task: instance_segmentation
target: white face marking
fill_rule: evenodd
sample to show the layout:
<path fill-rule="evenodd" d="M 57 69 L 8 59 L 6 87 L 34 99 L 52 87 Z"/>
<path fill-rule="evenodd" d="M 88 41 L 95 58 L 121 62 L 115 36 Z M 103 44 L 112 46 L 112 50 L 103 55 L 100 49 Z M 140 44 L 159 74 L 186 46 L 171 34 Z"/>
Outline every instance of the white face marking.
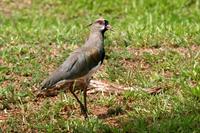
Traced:
<path fill-rule="evenodd" d="M 105 25 L 104 25 L 99 29 L 104 30 L 105 29 Z"/>

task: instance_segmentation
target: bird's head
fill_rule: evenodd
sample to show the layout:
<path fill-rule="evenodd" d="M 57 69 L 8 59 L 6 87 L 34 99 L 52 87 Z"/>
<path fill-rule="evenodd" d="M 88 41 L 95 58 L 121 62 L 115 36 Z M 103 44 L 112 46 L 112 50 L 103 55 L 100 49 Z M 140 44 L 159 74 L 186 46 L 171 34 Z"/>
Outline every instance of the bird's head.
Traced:
<path fill-rule="evenodd" d="M 108 21 L 101 17 L 102 18 L 97 19 L 96 21 L 91 24 L 90 23 L 91 29 L 93 32 L 98 31 L 102 32 L 103 33 L 106 31 L 111 29 L 111 26 L 110 26 Z"/>

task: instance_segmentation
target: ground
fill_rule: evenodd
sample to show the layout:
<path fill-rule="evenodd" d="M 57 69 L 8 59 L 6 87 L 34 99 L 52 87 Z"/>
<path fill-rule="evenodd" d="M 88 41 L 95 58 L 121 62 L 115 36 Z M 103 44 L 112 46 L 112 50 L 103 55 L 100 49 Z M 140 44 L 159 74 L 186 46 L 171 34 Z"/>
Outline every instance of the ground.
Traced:
<path fill-rule="evenodd" d="M 0 127 L 3 132 L 93 132 L 131 132 L 200 132 L 200 20 L 200 4 L 198 0 L 178 0 L 174 1 L 150 0 L 146 1 L 128 0 L 114 1 L 108 0 L 104 1 L 82 0 L 59 0 L 55 1 L 49 0 L 2 0 L 0 3 L 0 117 Z M 122 86 L 129 89 L 116 93 L 117 91 L 98 92 L 88 94 L 89 119 L 85 121 L 80 113 L 80 109 L 78 104 L 69 92 L 60 92 L 57 96 L 51 97 L 37 97 L 37 91 L 42 81 L 65 60 L 69 53 L 83 44 L 89 33 L 89 24 L 100 16 L 102 16 L 108 20 L 114 29 L 106 33 L 105 47 L 106 53 L 105 61 L 99 71 L 94 75 L 93 79 L 111 84 Z M 77 94 L 81 97 L 81 92 Z"/>

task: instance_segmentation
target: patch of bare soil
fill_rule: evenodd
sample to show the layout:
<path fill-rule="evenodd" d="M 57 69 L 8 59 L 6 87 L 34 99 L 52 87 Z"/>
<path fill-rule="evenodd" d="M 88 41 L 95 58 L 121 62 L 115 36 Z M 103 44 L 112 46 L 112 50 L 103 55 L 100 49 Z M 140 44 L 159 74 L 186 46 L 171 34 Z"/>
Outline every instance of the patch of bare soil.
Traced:
<path fill-rule="evenodd" d="M 194 45 L 193 45 L 189 47 L 168 47 L 152 48 L 141 48 L 137 49 L 129 48 L 128 50 L 129 52 L 135 54 L 133 55 L 139 56 L 144 55 L 142 54 L 146 52 L 152 54 L 157 55 L 161 52 L 166 51 L 173 51 L 179 53 L 181 55 L 186 56 L 190 56 L 191 51 L 192 52 L 196 52 L 194 51 L 198 52 L 200 50 L 200 46 Z"/>
<path fill-rule="evenodd" d="M 97 116 L 98 118 L 103 120 L 105 124 L 110 125 L 108 126 L 119 127 L 119 125 L 120 123 L 118 118 L 122 116 L 124 114 L 119 114 L 115 115 L 117 114 L 114 115 L 110 114 L 110 111 L 111 109 L 105 106 L 94 106 L 94 105 L 91 107 L 90 108 L 92 115 Z"/>
<path fill-rule="evenodd" d="M 150 68 L 150 64 L 146 63 L 144 60 L 137 58 L 139 59 L 133 60 L 135 61 L 125 60 L 121 60 L 120 63 L 124 65 L 123 66 L 131 70 L 135 70 L 136 68 L 140 68 L 142 70 L 148 70 Z"/>
<path fill-rule="evenodd" d="M 196 52 L 200 51 L 200 46 L 196 45 L 192 45 L 189 47 L 167 47 L 167 46 L 156 48 L 127 48 L 128 51 L 134 55 L 135 58 L 136 56 L 136 59 L 141 56 L 146 52 L 152 54 L 157 55 L 161 52 L 168 51 L 173 51 L 179 53 L 181 55 L 186 56 L 190 56 L 191 52 Z M 119 48 L 112 48 L 111 52 L 112 51 L 122 51 L 125 49 Z"/>
<path fill-rule="evenodd" d="M 3 59 L 0 58 L 0 65 L 3 65 L 4 63 Z"/>
<path fill-rule="evenodd" d="M 9 1 L 5 0 L 1 0 L 0 3 L 0 12 L 1 12 L 6 16 L 11 16 L 13 11 L 16 9 L 20 9 L 28 7 L 32 4 L 32 0 L 13 0 Z"/>
<path fill-rule="evenodd" d="M 19 109 L 11 109 L 13 110 L 8 110 L 0 111 L 0 122 L 2 122 L 8 119 L 9 116 L 14 115 L 21 113 L 21 110 Z"/>
<path fill-rule="evenodd" d="M 108 114 L 108 107 L 102 106 L 95 106 L 90 108 L 92 114 L 98 117 L 99 118 L 106 118 Z"/>
<path fill-rule="evenodd" d="M 177 53 L 182 56 L 186 58 L 190 58 L 190 57 L 195 55 L 193 54 L 198 54 L 198 53 L 200 50 L 200 46 L 194 45 L 193 45 L 189 47 L 169 47 L 151 48 L 130 48 L 126 49 L 133 55 L 132 57 L 134 58 L 130 59 L 123 59 L 119 61 L 124 67 L 130 70 L 134 70 L 138 68 L 143 71 L 149 71 L 151 69 L 151 65 L 142 58 L 143 54 L 146 53 L 150 53 L 152 55 L 159 55 L 160 53 L 167 52 L 173 52 Z M 165 78 L 169 78 L 175 74 L 169 71 L 165 71 L 164 73 L 163 71 L 163 76 L 167 77 Z M 119 51 L 119 52 L 124 50 L 125 49 L 114 48 L 114 51 Z"/>
<path fill-rule="evenodd" d="M 120 127 L 120 121 L 117 119 L 119 118 L 111 117 L 107 119 L 106 118 L 105 122 L 107 125 L 115 127 Z"/>

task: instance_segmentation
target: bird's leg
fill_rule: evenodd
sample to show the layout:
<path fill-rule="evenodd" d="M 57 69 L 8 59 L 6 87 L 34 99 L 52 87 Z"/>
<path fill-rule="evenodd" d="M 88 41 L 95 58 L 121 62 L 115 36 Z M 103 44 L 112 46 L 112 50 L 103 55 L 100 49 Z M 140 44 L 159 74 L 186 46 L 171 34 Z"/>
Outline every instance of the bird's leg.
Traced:
<path fill-rule="evenodd" d="M 85 108 L 81 101 L 79 99 L 74 92 L 70 89 L 70 91 L 76 99 L 80 105 L 81 111 L 82 113 L 86 112 L 85 111 L 84 112 Z"/>
<path fill-rule="evenodd" d="M 87 107 L 87 90 L 89 83 L 90 79 L 86 79 L 85 81 L 85 85 L 83 90 L 84 92 L 83 91 L 84 99 L 84 105 L 86 113 L 88 112 Z"/>
<path fill-rule="evenodd" d="M 72 85 L 74 86 L 69 88 L 71 89 L 69 89 L 70 91 L 76 99 L 80 105 L 81 111 L 85 118 L 87 118 L 88 117 L 86 109 L 83 104 L 79 99 L 74 92 L 74 90 L 73 90 L 75 86 L 74 84 L 76 83 L 75 81 Z"/>
<path fill-rule="evenodd" d="M 84 92 L 84 106 L 86 113 L 87 111 L 87 87 L 85 87 L 84 90 L 83 94 Z"/>

